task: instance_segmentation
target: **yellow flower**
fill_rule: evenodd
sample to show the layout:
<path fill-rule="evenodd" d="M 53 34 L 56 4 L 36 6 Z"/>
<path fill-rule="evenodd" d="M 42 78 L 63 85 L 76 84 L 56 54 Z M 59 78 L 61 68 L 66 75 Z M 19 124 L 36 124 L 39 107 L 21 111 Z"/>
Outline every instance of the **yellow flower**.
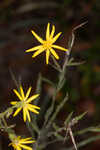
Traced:
<path fill-rule="evenodd" d="M 17 109 L 13 115 L 14 116 L 16 116 L 21 110 L 22 108 L 23 110 L 23 118 L 25 122 L 26 120 L 26 118 L 27 116 L 29 123 L 31 119 L 30 120 L 30 116 L 29 111 L 34 112 L 36 114 L 40 113 L 35 109 L 39 109 L 41 108 L 35 105 L 31 104 L 30 103 L 30 102 L 37 98 L 39 95 L 39 94 L 34 95 L 29 98 L 28 98 L 31 91 L 31 87 L 30 86 L 25 96 L 22 86 L 20 86 L 20 93 L 15 89 L 13 90 L 15 94 L 16 94 L 20 101 L 21 102 L 13 101 L 11 103 L 12 105 L 16 105 L 14 106 L 18 108 Z"/>
<path fill-rule="evenodd" d="M 23 139 L 19 136 L 17 137 L 15 137 L 9 145 L 9 146 L 12 145 L 12 147 L 16 150 L 21 150 L 25 149 L 27 150 L 31 150 L 33 149 L 25 144 L 28 144 L 36 142 L 34 141 L 36 140 L 31 140 L 31 138 L 23 138 Z"/>
<path fill-rule="evenodd" d="M 46 33 L 46 40 L 44 40 L 40 37 L 32 30 L 31 33 L 32 31 L 33 36 L 35 36 L 35 37 L 41 44 L 41 45 L 33 47 L 33 48 L 26 50 L 26 52 L 36 51 L 33 55 L 32 57 L 34 58 L 35 57 L 44 51 L 46 52 L 46 64 L 48 64 L 49 60 L 50 53 L 57 59 L 59 59 L 59 56 L 58 55 L 53 48 L 60 49 L 58 50 L 68 51 L 68 49 L 66 49 L 57 45 L 54 45 L 55 41 L 58 39 L 61 34 L 61 32 L 59 33 L 55 36 L 54 35 L 55 31 L 55 27 L 53 24 L 51 34 L 50 31 L 50 23 L 48 23 Z"/>

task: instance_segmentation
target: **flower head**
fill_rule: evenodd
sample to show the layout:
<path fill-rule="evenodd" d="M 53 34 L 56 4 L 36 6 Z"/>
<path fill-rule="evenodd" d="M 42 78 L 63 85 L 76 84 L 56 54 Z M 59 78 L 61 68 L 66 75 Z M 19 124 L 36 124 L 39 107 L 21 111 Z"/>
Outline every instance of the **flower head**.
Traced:
<path fill-rule="evenodd" d="M 28 144 L 36 142 L 34 141 L 36 140 L 31 140 L 31 138 L 24 138 L 22 139 L 19 135 L 17 138 L 16 136 L 13 140 L 12 138 L 12 142 L 8 145 L 12 145 L 12 147 L 16 150 L 20 150 L 24 149 L 27 150 L 31 150 L 33 149 L 25 144 Z"/>
<path fill-rule="evenodd" d="M 15 116 L 23 109 L 23 118 L 25 122 L 26 120 L 26 118 L 27 116 L 29 123 L 31 119 L 30 118 L 29 110 L 30 111 L 36 114 L 40 113 L 35 109 L 39 109 L 41 108 L 35 105 L 31 104 L 30 103 L 30 102 L 36 99 L 39 95 L 39 94 L 34 95 L 29 98 L 28 98 L 31 91 L 31 87 L 30 86 L 25 96 L 22 86 L 20 86 L 20 92 L 19 92 L 15 89 L 13 90 L 15 94 L 16 94 L 20 101 L 21 102 L 16 101 L 12 101 L 11 103 L 13 106 L 14 104 L 16 108 L 17 106 L 17 108 L 14 114 L 12 115 Z"/>
<path fill-rule="evenodd" d="M 54 44 L 61 34 L 61 32 L 59 33 L 55 36 L 54 35 L 55 31 L 55 27 L 53 24 L 51 34 L 50 31 L 50 23 L 48 23 L 46 33 L 46 40 L 44 40 L 36 34 L 33 30 L 31 31 L 33 35 L 34 37 L 35 35 L 35 38 L 42 44 L 37 46 L 36 46 L 30 49 L 26 50 L 26 52 L 36 51 L 33 55 L 32 57 L 34 58 L 35 57 L 44 51 L 46 52 L 46 64 L 48 64 L 49 60 L 50 53 L 57 59 L 59 59 L 59 56 L 58 55 L 53 48 L 65 51 L 68 51 L 68 49 L 66 49 L 57 45 Z"/>

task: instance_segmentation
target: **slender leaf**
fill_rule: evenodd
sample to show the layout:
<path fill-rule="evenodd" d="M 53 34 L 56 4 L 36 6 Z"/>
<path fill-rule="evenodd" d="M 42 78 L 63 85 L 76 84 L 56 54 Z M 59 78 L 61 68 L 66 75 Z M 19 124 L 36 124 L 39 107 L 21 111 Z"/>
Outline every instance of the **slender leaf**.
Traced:
<path fill-rule="evenodd" d="M 55 87 L 55 84 L 46 78 L 42 77 L 42 81 L 43 81 L 49 84 L 54 87 Z"/>
<path fill-rule="evenodd" d="M 70 121 L 72 117 L 73 113 L 72 111 L 68 116 L 64 122 L 64 125 L 68 125 L 68 124 Z"/>
<path fill-rule="evenodd" d="M 85 63 L 85 61 L 81 62 L 69 62 L 71 63 L 67 62 L 69 63 L 65 66 L 77 66 Z"/>
<path fill-rule="evenodd" d="M 66 94 L 65 98 L 63 100 L 57 107 L 50 120 L 47 126 L 50 126 L 55 119 L 57 115 L 60 111 L 68 99 L 68 94 Z"/>
<path fill-rule="evenodd" d="M 88 112 L 85 112 L 80 115 L 74 118 L 74 120 L 78 121 L 82 119 L 87 113 Z"/>

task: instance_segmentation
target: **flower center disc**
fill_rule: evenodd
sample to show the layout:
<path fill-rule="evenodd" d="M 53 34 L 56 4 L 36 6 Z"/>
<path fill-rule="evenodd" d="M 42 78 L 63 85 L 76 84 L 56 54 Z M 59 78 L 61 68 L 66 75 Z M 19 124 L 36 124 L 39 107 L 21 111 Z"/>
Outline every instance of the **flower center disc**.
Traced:
<path fill-rule="evenodd" d="M 51 46 L 51 42 L 49 41 L 45 41 L 43 45 L 43 46 L 45 49 L 49 49 Z"/>

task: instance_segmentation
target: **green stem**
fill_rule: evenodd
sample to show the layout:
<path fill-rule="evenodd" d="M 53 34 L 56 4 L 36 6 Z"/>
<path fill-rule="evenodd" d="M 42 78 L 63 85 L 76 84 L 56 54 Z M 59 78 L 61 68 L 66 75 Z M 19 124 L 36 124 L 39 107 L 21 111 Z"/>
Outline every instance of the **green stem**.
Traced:
<path fill-rule="evenodd" d="M 6 129 L 8 127 L 5 119 L 4 118 L 3 116 L 2 119 L 2 120 L 4 124 L 4 125 Z"/>
<path fill-rule="evenodd" d="M 16 108 L 15 104 L 14 106 L 10 107 L 4 111 L 5 112 L 0 113 L 0 118 L 2 118 L 8 113 L 15 108 Z"/>

